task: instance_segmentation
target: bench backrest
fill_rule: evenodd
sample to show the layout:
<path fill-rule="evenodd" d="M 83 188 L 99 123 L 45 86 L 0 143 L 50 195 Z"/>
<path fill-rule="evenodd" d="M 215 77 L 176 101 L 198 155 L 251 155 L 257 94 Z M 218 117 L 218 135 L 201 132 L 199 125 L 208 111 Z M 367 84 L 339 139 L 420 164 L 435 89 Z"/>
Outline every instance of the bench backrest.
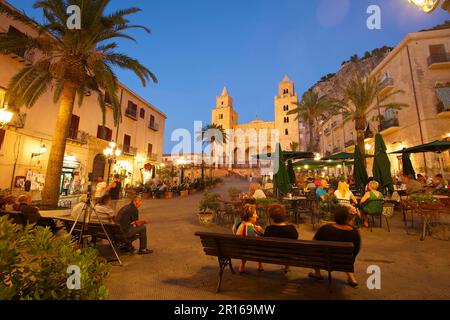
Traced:
<path fill-rule="evenodd" d="M 215 256 L 223 258 L 239 259 L 281 265 L 287 265 L 308 268 L 318 268 L 323 270 L 332 271 L 353 272 L 354 257 L 353 256 L 354 247 L 353 243 L 341 242 L 303 241 L 268 238 L 245 237 L 232 235 L 200 232 L 194 234 L 200 237 L 206 255 Z"/>
<path fill-rule="evenodd" d="M 14 224 L 18 224 L 24 226 L 28 223 L 27 222 L 22 212 L 16 211 L 12 211 L 0 210 L 0 217 L 7 215 L 9 218 L 10 221 L 11 219 Z"/>
<path fill-rule="evenodd" d="M 110 237 L 114 242 L 126 242 L 128 241 L 120 225 L 116 224 L 103 223 L 104 228 Z M 105 233 L 100 223 L 96 222 L 90 222 L 85 224 L 85 229 L 83 233 L 86 235 L 90 235 L 97 238 L 102 239 L 106 239 Z M 75 222 L 74 220 L 66 218 L 56 218 L 63 223 L 67 232 L 71 230 Z M 78 221 L 76 225 L 72 234 L 75 235 L 79 235 L 83 224 L 82 221 Z"/>

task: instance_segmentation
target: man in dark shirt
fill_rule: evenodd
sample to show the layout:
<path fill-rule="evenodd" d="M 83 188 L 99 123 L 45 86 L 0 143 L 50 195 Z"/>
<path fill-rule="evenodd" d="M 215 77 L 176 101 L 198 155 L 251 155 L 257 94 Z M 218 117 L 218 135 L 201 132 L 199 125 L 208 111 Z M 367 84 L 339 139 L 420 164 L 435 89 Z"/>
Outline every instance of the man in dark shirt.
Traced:
<path fill-rule="evenodd" d="M 142 200 L 140 196 L 135 196 L 131 203 L 127 205 L 120 209 L 116 217 L 116 222 L 121 225 L 127 237 L 132 240 L 139 238 L 140 242 L 139 253 L 140 255 L 153 253 L 153 251 L 147 248 L 146 221 L 139 221 L 139 213 L 138 209 L 142 206 Z"/>
<path fill-rule="evenodd" d="M 58 229 L 53 219 L 49 218 L 41 217 L 40 213 L 38 208 L 31 206 L 31 197 L 28 195 L 23 195 L 18 198 L 18 202 L 17 211 L 21 212 L 25 219 L 27 224 L 35 224 L 39 226 L 45 227 L 49 227 L 52 232 L 55 233 L 59 230 Z"/>
<path fill-rule="evenodd" d="M 109 189 L 109 195 L 112 201 L 112 207 L 114 210 L 114 212 L 117 208 L 117 204 L 120 198 L 120 194 L 122 187 L 121 179 L 119 174 L 115 174 L 114 179 L 114 181 L 110 184 Z"/>

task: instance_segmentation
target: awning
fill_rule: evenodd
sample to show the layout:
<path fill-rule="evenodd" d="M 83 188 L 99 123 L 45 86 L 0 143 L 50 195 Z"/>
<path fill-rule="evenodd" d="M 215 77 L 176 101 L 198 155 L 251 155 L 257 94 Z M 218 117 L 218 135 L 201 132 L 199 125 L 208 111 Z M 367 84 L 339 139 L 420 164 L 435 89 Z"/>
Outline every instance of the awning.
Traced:
<path fill-rule="evenodd" d="M 444 104 L 444 108 L 447 110 L 450 110 L 450 87 L 443 87 L 441 88 L 436 88 L 436 93 L 439 100 Z"/>

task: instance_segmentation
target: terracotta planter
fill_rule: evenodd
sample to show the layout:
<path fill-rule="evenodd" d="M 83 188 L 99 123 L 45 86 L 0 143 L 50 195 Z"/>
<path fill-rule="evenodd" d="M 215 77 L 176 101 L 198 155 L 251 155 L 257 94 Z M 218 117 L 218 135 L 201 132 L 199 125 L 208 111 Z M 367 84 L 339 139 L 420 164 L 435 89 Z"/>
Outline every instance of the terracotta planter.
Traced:
<path fill-rule="evenodd" d="M 173 192 L 165 192 L 164 196 L 166 200 L 167 199 L 172 199 L 173 197 Z"/>
<path fill-rule="evenodd" d="M 202 213 L 198 213 L 199 222 L 202 224 L 211 224 L 213 221 L 214 214 L 211 212 L 200 212 Z"/>
<path fill-rule="evenodd" d="M 189 190 L 183 190 L 181 191 L 180 192 L 180 196 L 183 197 L 188 197 L 189 195 Z"/>

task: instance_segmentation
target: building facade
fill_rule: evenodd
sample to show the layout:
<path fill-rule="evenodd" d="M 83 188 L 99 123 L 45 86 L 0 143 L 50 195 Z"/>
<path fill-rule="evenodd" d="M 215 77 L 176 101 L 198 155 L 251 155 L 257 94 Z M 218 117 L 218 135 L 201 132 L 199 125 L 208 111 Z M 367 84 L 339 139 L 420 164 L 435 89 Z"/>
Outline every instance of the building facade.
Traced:
<path fill-rule="evenodd" d="M 228 141 L 223 147 L 223 156 L 220 162 L 226 165 L 241 166 L 256 166 L 258 162 L 256 155 L 275 151 L 276 144 L 279 142 L 284 150 L 290 150 L 292 141 L 299 143 L 301 138 L 299 126 L 299 122 L 294 115 L 288 115 L 288 112 L 296 108 L 298 97 L 294 87 L 294 83 L 286 76 L 278 86 L 278 94 L 274 99 L 274 121 L 268 122 L 257 119 L 248 123 L 243 124 L 239 124 L 238 119 L 238 115 L 233 106 L 233 99 L 229 94 L 227 88 L 224 88 L 222 94 L 216 98 L 216 105 L 212 112 L 212 117 L 211 122 L 217 125 L 221 125 L 227 134 Z"/>
<path fill-rule="evenodd" d="M 70 190 L 75 192 L 87 185 L 89 179 L 93 180 L 100 176 L 106 177 L 108 173 L 121 175 L 125 184 L 134 184 L 144 179 L 142 170 L 145 164 L 150 163 L 157 165 L 162 159 L 164 130 L 166 115 L 124 85 L 120 84 L 119 98 L 121 102 L 122 120 L 117 128 L 114 125 L 112 108 L 107 107 L 105 127 L 102 126 L 102 113 L 97 101 L 97 94 L 88 94 L 80 108 L 76 106 L 73 112 L 69 136 L 67 140 L 63 171 L 61 175 L 61 185 L 66 180 L 70 181 Z M 32 181 L 31 190 L 41 190 L 45 183 L 44 179 L 59 106 L 52 101 L 53 92 L 46 92 L 31 109 L 20 108 L 16 110 L 13 120 L 6 128 L 0 129 L 0 189 L 21 189 L 25 180 Z M 0 55 L 0 107 L 8 105 L 5 96 L 9 81 L 23 66 L 34 63 L 35 55 L 28 52 L 19 52 L 13 55 Z M 36 31 L 4 16 L 0 16 L 0 30 L 8 32 L 22 32 L 35 37 Z M 111 141 L 115 141 L 123 153 L 114 161 L 108 160 L 103 153 Z M 8 109 L 15 109 L 10 103 Z"/>
<path fill-rule="evenodd" d="M 373 153 L 374 144 L 373 137 L 376 132 L 382 133 L 389 153 L 401 149 L 450 137 L 450 29 L 411 33 L 374 68 L 371 74 L 380 76 L 387 87 L 404 91 L 391 98 L 393 102 L 408 103 L 408 107 L 398 110 L 383 110 L 374 105 L 374 110 L 366 116 L 369 122 L 366 133 L 366 148 L 368 153 Z M 322 155 L 328 155 L 344 151 L 353 151 L 356 140 L 355 126 L 348 115 L 338 115 L 328 119 L 323 123 L 320 141 Z M 418 154 L 410 156 L 417 173 L 435 174 L 441 171 L 439 156 L 444 158 L 444 171 L 449 175 L 450 169 L 449 152 L 443 155 L 431 154 Z M 401 156 L 390 155 L 393 173 L 402 173 Z M 370 159 L 368 169 L 372 168 Z"/>

